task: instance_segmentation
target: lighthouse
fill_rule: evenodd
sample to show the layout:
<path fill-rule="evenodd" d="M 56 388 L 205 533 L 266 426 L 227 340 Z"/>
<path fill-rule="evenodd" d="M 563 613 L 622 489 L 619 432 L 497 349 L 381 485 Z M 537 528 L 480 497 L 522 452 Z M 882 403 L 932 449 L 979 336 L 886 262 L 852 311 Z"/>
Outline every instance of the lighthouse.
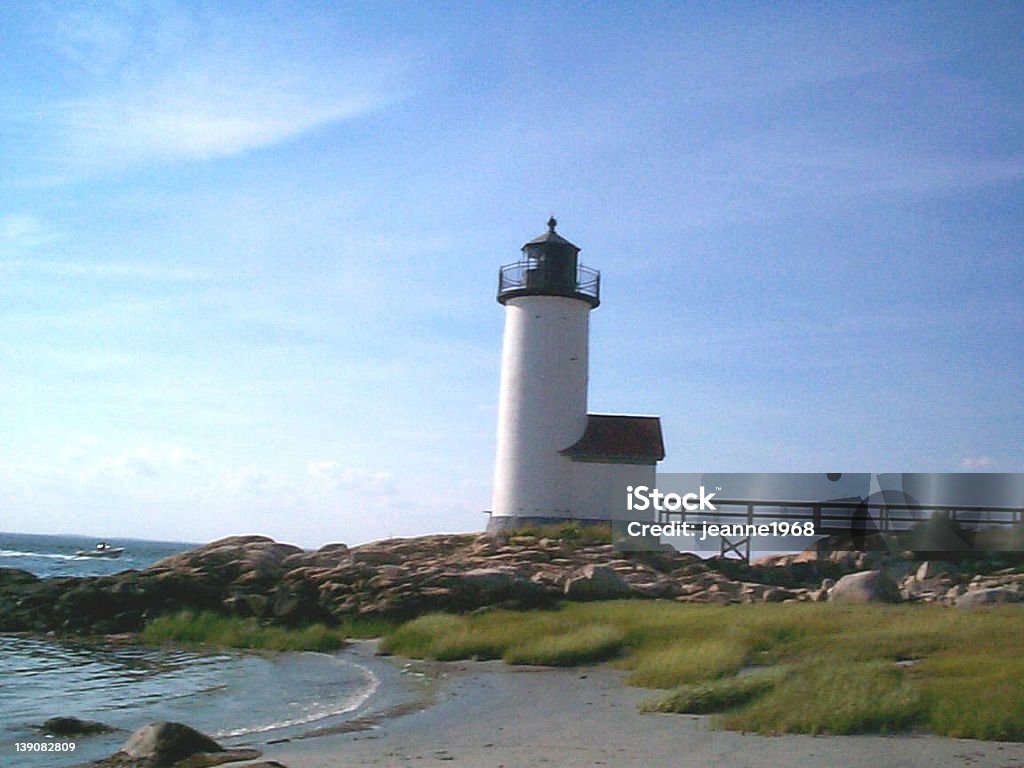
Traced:
<path fill-rule="evenodd" d="M 658 417 L 587 413 L 589 314 L 600 305 L 600 273 L 579 263 L 579 248 L 556 232 L 557 220 L 550 218 L 546 232 L 523 245 L 520 261 L 500 267 L 497 300 L 505 309 L 494 491 L 489 530 L 569 521 L 606 522 L 626 518 L 627 486 L 654 485 L 655 465 L 665 456 L 660 423 Z"/>

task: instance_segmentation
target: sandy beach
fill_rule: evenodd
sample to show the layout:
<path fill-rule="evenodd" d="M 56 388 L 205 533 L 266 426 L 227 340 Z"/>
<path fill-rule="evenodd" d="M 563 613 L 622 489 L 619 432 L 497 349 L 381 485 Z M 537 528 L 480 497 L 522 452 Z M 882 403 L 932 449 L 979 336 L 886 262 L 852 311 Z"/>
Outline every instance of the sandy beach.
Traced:
<path fill-rule="evenodd" d="M 623 673 L 604 667 L 560 669 L 509 666 L 499 662 L 438 664 L 436 690 L 417 706 L 390 707 L 406 713 L 397 715 L 371 707 L 364 729 L 266 746 L 262 760 L 276 760 L 290 768 L 348 768 L 352 766 L 385 766 L 511 768 L 544 765 L 572 768 L 587 766 L 656 766 L 736 768 L 807 768 L 838 767 L 859 768 L 965 766 L 972 768 L 1011 768 L 1024 765 L 1024 744 L 973 741 L 925 736 L 763 736 L 713 730 L 707 717 L 639 713 L 636 705 L 652 692 L 623 685 Z M 398 668 L 407 662 L 391 659 Z"/>

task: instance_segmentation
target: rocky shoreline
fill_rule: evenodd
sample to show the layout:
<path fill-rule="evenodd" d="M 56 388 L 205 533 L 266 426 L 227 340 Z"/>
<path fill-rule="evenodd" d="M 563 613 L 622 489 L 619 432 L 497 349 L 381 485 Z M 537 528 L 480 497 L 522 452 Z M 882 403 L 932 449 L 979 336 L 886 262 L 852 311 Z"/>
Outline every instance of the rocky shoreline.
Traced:
<path fill-rule="evenodd" d="M 183 610 L 215 611 L 294 627 L 318 621 L 333 624 L 355 617 L 406 619 L 432 611 L 464 612 L 494 606 L 525 608 L 549 606 L 559 601 L 628 598 L 716 604 L 800 601 L 846 601 L 931 602 L 962 607 L 1024 601 L 1024 567 L 1019 554 L 998 554 L 957 562 L 922 558 L 911 553 L 853 552 L 823 543 L 802 553 L 769 557 L 752 563 L 673 552 L 620 552 L 608 543 L 583 543 L 570 538 L 476 534 L 444 534 L 376 542 L 351 548 L 333 543 L 311 552 L 261 536 L 232 536 L 165 559 L 144 570 L 100 577 L 39 579 L 24 571 L 0 568 L 0 631 L 70 634 L 112 634 L 139 631 L 151 618 Z"/>

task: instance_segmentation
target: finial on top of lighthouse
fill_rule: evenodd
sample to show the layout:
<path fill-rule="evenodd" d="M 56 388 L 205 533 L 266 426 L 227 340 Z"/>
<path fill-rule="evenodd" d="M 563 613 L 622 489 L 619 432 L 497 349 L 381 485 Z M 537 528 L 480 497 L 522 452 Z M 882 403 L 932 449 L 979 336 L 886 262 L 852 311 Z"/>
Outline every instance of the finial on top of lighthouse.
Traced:
<path fill-rule="evenodd" d="M 558 222 L 557 221 L 553 214 L 549 219 L 547 223 L 548 227 L 550 232 L 554 233 Z"/>

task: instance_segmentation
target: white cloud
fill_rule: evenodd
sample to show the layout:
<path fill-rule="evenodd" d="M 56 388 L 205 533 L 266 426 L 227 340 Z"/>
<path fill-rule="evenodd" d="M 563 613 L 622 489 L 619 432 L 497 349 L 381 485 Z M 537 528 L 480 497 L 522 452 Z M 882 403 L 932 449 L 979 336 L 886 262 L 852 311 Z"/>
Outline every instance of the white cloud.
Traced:
<path fill-rule="evenodd" d="M 974 457 L 964 457 L 960 462 L 960 468 L 970 471 L 992 469 L 996 462 L 990 457 L 982 455 Z"/>
<path fill-rule="evenodd" d="M 329 541 L 363 542 L 391 535 L 408 536 L 440 530 L 469 530 L 480 525 L 480 514 L 462 499 L 477 490 L 429 477 L 400 484 L 389 471 L 352 467 L 334 458 L 316 459 L 294 468 L 272 467 L 264 463 L 238 464 L 209 455 L 199 455 L 186 446 L 154 441 L 121 447 L 111 440 L 86 433 L 66 434 L 59 444 L 41 448 L 36 457 L 4 461 L 0 455 L 0 482 L 4 490 L 3 529 L 31 532 L 71 531 L 99 536 L 129 536 L 172 540 L 205 541 L 236 533 L 260 533 L 306 546 L 319 546 Z"/>
<path fill-rule="evenodd" d="M 67 442 L 59 455 L 63 466 L 57 467 L 56 471 L 68 476 L 78 483 L 101 485 L 160 481 L 173 486 L 180 482 L 185 474 L 194 479 L 197 474 L 206 474 L 198 456 L 190 449 L 172 444 L 157 444 L 140 446 L 122 450 L 111 450 L 111 446 L 100 439 L 86 435 L 77 435 Z"/>
<path fill-rule="evenodd" d="M 292 493 L 291 485 L 286 478 L 278 476 L 272 473 L 256 467 L 244 467 L 225 471 L 222 478 L 223 490 L 231 494 L 236 494 L 243 497 L 250 496 L 258 496 L 265 497 Z"/>

